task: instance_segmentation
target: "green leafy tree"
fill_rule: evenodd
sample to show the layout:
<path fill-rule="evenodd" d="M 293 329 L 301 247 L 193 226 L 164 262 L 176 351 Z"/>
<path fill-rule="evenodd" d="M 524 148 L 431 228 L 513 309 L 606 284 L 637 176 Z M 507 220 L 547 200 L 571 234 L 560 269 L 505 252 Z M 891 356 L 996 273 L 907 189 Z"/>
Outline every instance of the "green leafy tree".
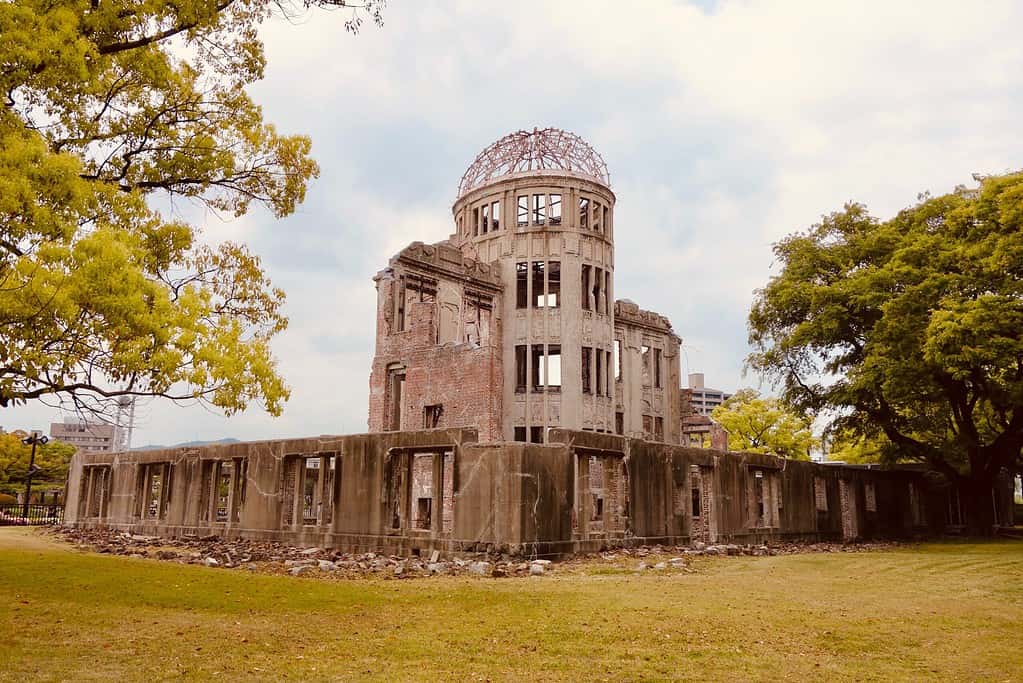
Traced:
<path fill-rule="evenodd" d="M 728 432 L 728 446 L 730 450 L 769 453 L 788 458 L 809 460 L 811 450 L 819 443 L 813 434 L 810 421 L 786 407 L 778 398 L 762 397 L 753 389 L 741 389 L 713 411 L 711 417 Z"/>
<path fill-rule="evenodd" d="M 13 494 L 19 491 L 23 491 L 31 456 L 31 447 L 21 441 L 28 433 L 17 431 L 7 433 L 0 433 L 0 491 Z M 33 478 L 33 488 L 64 486 L 70 461 L 76 450 L 72 444 L 51 439 L 48 443 L 36 447 L 35 464 L 41 469 Z"/>
<path fill-rule="evenodd" d="M 900 460 L 897 450 L 883 434 L 868 436 L 856 433 L 847 428 L 839 428 L 831 431 L 827 440 L 828 447 L 827 460 L 858 464 L 891 463 Z"/>
<path fill-rule="evenodd" d="M 959 191 L 939 197 L 925 197 L 887 222 L 872 218 L 860 204 L 849 204 L 809 230 L 786 238 L 774 247 L 782 269 L 757 296 L 750 315 L 751 366 L 780 382 L 788 402 L 803 412 L 834 410 L 841 416 L 833 426 L 870 439 L 879 432 L 893 445 L 885 453 L 924 463 L 967 488 L 970 521 L 974 531 L 990 532 L 992 520 L 991 489 L 1001 470 L 1018 470 L 1023 446 L 1023 173 L 983 179 L 979 191 Z"/>
<path fill-rule="evenodd" d="M 257 257 L 240 244 L 203 245 L 195 226 L 166 218 L 147 201 L 155 194 L 197 202 L 213 210 L 241 216 L 256 202 L 282 218 L 304 199 L 307 182 L 318 174 L 307 136 L 280 134 L 246 93 L 245 87 L 262 77 L 266 58 L 256 30 L 265 19 L 302 8 L 265 0 L 183 0 L 179 2 L 111 0 L 0 2 L 0 382 L 0 407 L 48 397 L 70 399 L 82 409 L 104 411 L 119 395 L 156 396 L 209 403 L 230 414 L 257 400 L 272 414 L 279 414 L 289 392 L 275 368 L 269 341 L 288 324 L 281 309 L 285 294 L 270 284 Z M 349 9 L 345 27 L 356 32 L 365 15 L 380 23 L 381 0 L 354 5 L 343 0 L 319 0 L 305 4 Z"/>

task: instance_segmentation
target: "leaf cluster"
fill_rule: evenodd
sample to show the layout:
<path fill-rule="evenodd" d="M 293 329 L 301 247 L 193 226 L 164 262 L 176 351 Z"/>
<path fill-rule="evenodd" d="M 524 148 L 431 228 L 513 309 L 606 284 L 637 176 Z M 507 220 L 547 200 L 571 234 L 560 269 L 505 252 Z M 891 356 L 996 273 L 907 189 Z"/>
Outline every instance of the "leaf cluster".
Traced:
<path fill-rule="evenodd" d="M 753 389 L 741 389 L 712 412 L 712 418 L 728 432 L 728 446 L 730 450 L 773 454 L 792 459 L 808 460 L 812 449 L 819 443 L 812 431 L 811 421 L 804 416 L 790 409 L 778 398 L 761 396 Z"/>
<path fill-rule="evenodd" d="M 749 317 L 750 342 L 755 348 L 748 365 L 778 382 L 788 403 L 803 412 L 837 411 L 833 429 L 889 444 L 884 450 L 889 460 L 898 457 L 925 462 L 952 476 L 967 475 L 990 479 L 1002 468 L 1018 466 L 1023 440 L 1023 173 L 985 178 L 978 191 L 961 190 L 940 197 L 925 197 L 887 222 L 871 217 L 861 204 L 849 204 L 806 231 L 789 236 L 774 247 L 782 269 L 757 295 Z"/>
<path fill-rule="evenodd" d="M 28 434 L 18 431 L 8 433 L 0 432 L 0 491 L 13 492 L 22 490 L 30 464 L 31 454 L 31 446 L 25 445 L 21 440 Z M 71 444 L 51 439 L 47 444 L 37 445 L 34 464 L 41 469 L 33 478 L 33 485 L 43 485 L 64 486 L 70 461 L 77 449 Z"/>
<path fill-rule="evenodd" d="M 121 395 L 146 395 L 207 402 L 231 414 L 258 399 L 271 414 L 279 414 L 289 391 L 277 373 L 268 342 L 288 324 L 282 312 L 284 293 L 270 284 L 256 257 L 240 244 L 206 247 L 195 226 L 163 216 L 148 199 L 158 192 L 168 199 L 197 202 L 213 211 L 242 215 L 256 202 L 280 217 L 290 214 L 303 199 L 308 181 L 319 173 L 306 136 L 280 134 L 246 92 L 246 86 L 262 77 L 266 62 L 257 27 L 271 16 L 294 11 L 290 6 L 265 0 L 90 0 L 68 1 L 21 0 L 0 3 L 0 262 L 0 407 L 53 396 L 72 398 L 80 408 L 99 410 Z M 381 1 L 362 4 L 338 2 L 311 3 L 346 8 L 380 22 Z"/>

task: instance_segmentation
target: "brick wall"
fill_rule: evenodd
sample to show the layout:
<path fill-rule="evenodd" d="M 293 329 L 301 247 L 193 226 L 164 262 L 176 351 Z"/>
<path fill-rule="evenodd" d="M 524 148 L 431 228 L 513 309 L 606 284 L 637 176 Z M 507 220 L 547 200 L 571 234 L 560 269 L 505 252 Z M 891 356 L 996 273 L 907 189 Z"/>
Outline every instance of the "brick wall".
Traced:
<path fill-rule="evenodd" d="M 499 294 L 489 290 L 493 298 L 493 307 L 489 319 L 489 328 L 472 341 L 457 340 L 439 344 L 440 306 L 451 303 L 440 301 L 408 303 L 405 308 L 406 330 L 398 330 L 395 318 L 395 300 L 401 293 L 399 276 L 405 271 L 399 263 L 377 277 L 378 300 L 376 352 L 370 378 L 369 431 L 376 432 L 395 428 L 392 415 L 395 408 L 391 372 L 404 372 L 405 378 L 401 399 L 402 430 L 423 429 L 426 406 L 441 406 L 440 418 L 435 427 L 476 427 L 483 441 L 501 440 L 501 411 L 503 380 Z M 455 292 L 455 299 L 461 306 L 465 291 L 493 287 L 492 283 L 479 283 L 477 288 L 469 278 L 458 279 L 443 271 L 425 268 L 421 271 L 438 280 L 440 291 Z"/>

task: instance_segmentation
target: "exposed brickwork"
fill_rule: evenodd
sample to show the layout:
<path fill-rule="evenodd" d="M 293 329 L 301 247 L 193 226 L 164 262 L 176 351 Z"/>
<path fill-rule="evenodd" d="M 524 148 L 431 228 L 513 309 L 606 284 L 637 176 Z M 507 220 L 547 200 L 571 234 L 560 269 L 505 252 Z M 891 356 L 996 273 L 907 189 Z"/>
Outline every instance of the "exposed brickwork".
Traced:
<path fill-rule="evenodd" d="M 370 378 L 369 431 L 445 427 L 476 427 L 483 440 L 500 440 L 503 375 L 500 319 L 497 314 L 501 293 L 498 279 L 484 266 L 465 258 L 456 250 L 445 244 L 427 246 L 416 243 L 391 260 L 391 267 L 377 276 L 378 300 L 376 353 Z M 437 285 L 432 301 L 413 301 L 402 288 L 403 278 L 428 277 Z M 393 373 L 404 373 L 400 404 L 401 418 L 395 421 L 394 413 L 398 408 Z M 490 309 L 480 316 L 484 324 L 480 329 L 473 312 L 480 297 L 489 302 Z M 397 300 L 404 296 L 404 329 L 400 329 Z M 427 425 L 429 415 L 435 422 Z"/>

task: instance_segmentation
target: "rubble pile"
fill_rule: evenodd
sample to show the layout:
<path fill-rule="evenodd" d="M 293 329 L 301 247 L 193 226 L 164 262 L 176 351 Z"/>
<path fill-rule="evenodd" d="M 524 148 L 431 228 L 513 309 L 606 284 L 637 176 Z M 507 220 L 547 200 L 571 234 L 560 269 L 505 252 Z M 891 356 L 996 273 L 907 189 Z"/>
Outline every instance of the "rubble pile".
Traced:
<path fill-rule="evenodd" d="M 313 575 L 334 575 L 340 578 L 391 578 L 400 579 L 444 575 L 462 575 L 488 577 L 535 576 L 553 572 L 554 564 L 549 560 L 480 555 L 472 558 L 441 559 L 439 552 L 434 551 L 425 557 L 402 557 L 372 553 L 349 553 L 319 548 L 302 548 L 274 542 L 264 542 L 241 539 L 226 540 L 216 536 L 186 536 L 171 538 L 139 535 L 109 530 L 58 528 L 52 532 L 55 536 L 79 549 L 98 553 L 202 565 L 213 568 L 242 569 L 267 573 L 286 573 L 294 576 Z"/>
<path fill-rule="evenodd" d="M 696 541 L 690 546 L 641 546 L 615 549 L 576 557 L 563 562 L 498 555 L 480 554 L 468 557 L 442 559 L 436 550 L 423 557 L 404 557 L 374 553 L 350 553 L 319 548 L 303 548 L 280 543 L 237 539 L 229 540 L 214 536 L 186 536 L 171 538 L 139 535 L 110 530 L 57 527 L 51 531 L 57 538 L 82 550 L 100 553 L 200 565 L 212 568 L 241 569 L 266 573 L 285 573 L 295 576 L 335 576 L 339 578 L 370 578 L 403 579 L 444 575 L 491 577 L 541 576 L 555 572 L 560 567 L 573 571 L 594 564 L 621 564 L 639 560 L 633 571 L 666 571 L 693 572 L 692 559 L 697 557 L 732 556 L 768 556 L 815 552 L 823 553 L 876 551 L 900 546 L 894 542 L 877 542 L 857 544 L 827 543 L 789 543 L 778 545 L 707 544 Z"/>

